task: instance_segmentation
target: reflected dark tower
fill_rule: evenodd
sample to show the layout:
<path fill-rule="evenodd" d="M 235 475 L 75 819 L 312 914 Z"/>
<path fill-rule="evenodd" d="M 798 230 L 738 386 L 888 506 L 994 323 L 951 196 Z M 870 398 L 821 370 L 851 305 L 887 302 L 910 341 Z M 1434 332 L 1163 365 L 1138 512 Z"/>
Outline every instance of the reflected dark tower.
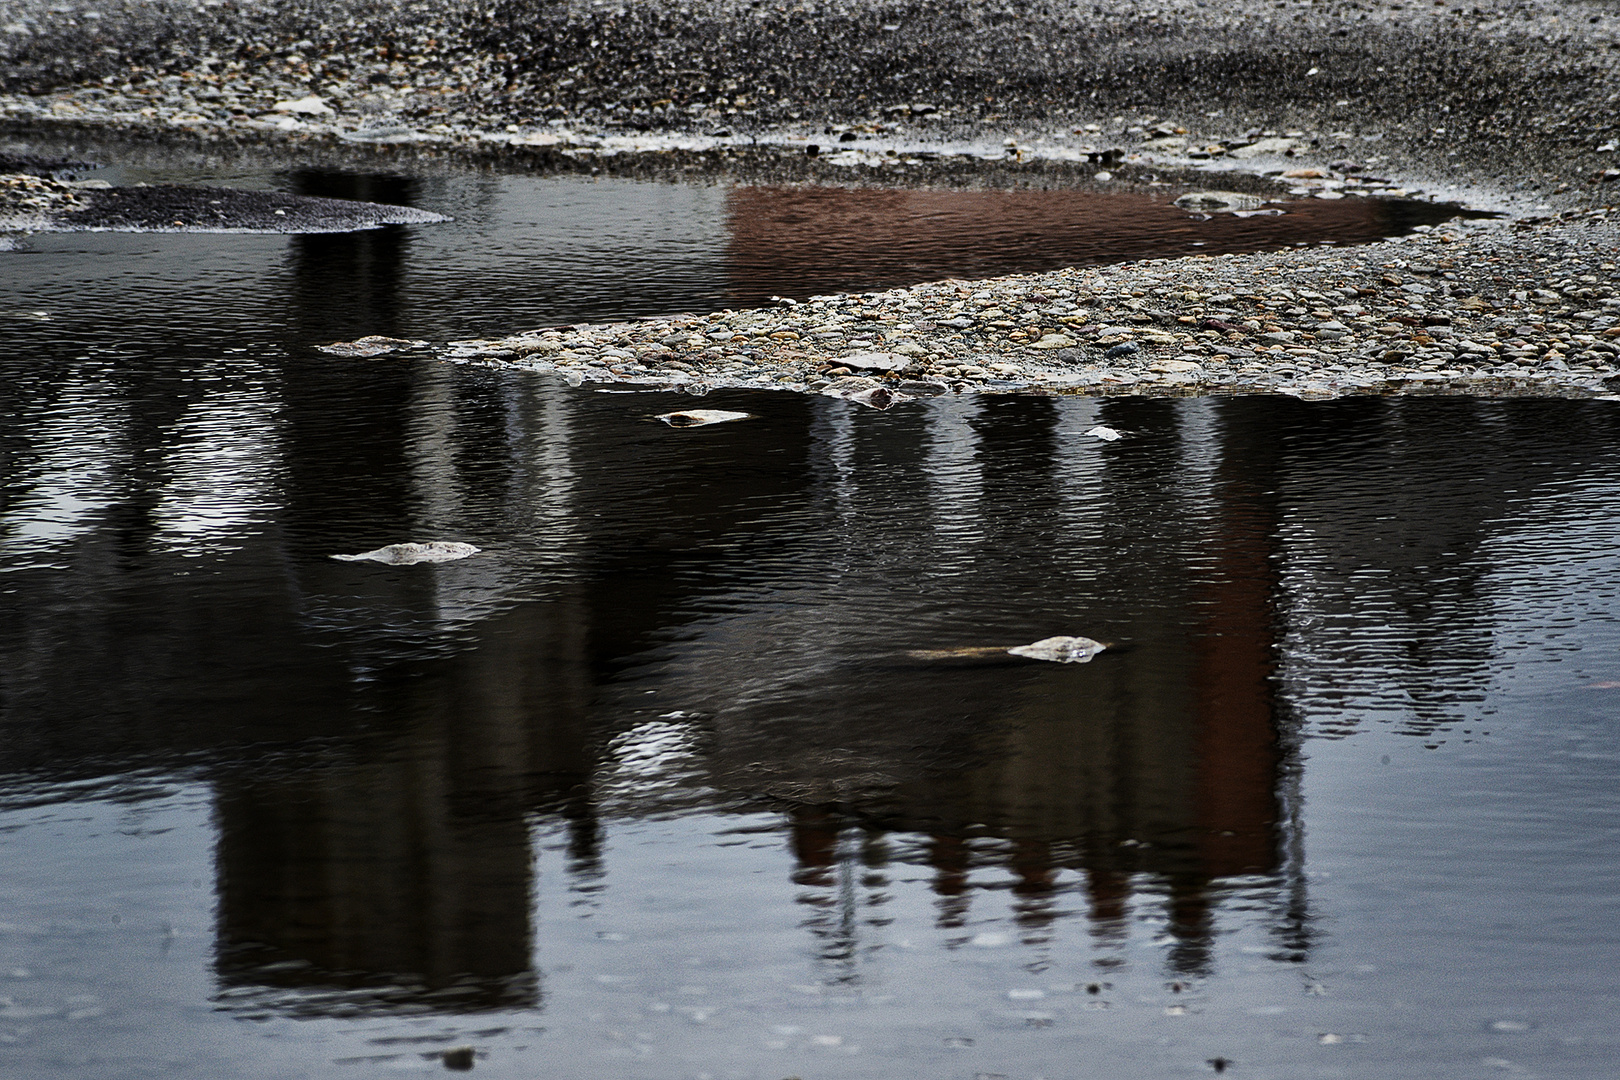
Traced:
<path fill-rule="evenodd" d="M 1148 891 L 1161 894 L 1177 946 L 1168 953 L 1174 971 L 1196 975 L 1210 966 L 1216 908 L 1227 882 L 1275 874 L 1282 862 L 1282 787 L 1287 781 L 1275 696 L 1278 450 L 1270 432 L 1210 404 L 1195 415 L 1172 401 L 1110 402 L 1100 417 L 1133 436 L 1087 452 L 1104 456 L 1091 480 L 1073 481 L 1065 472 L 1077 448 L 1065 444 L 1053 401 L 1009 398 L 977 402 L 965 425 L 971 433 L 975 476 L 971 500 L 951 509 L 984 544 L 974 583 L 1029 597 L 1030 606 L 1085 626 L 1116 605 L 1143 608 L 1131 621 L 1128 644 L 1081 668 L 1028 667 L 1012 682 L 978 679 L 971 667 L 885 670 L 886 680 L 917 680 L 901 707 L 875 723 L 886 733 L 906 732 L 914 754 L 934 764 L 897 776 L 894 790 L 842 807 L 839 814 L 928 837 L 920 854 L 932 868 L 937 927 L 964 928 L 975 888 L 1006 888 L 1005 878 L 992 872 L 980 886 L 971 877 L 980 862 L 1010 871 L 1010 915 L 1026 945 L 1044 945 L 1056 932 L 1064 868 L 1085 872 L 1098 964 L 1115 965 L 1140 875 Z M 801 899 L 827 912 L 807 923 L 819 936 L 831 932 L 842 872 L 838 826 L 800 816 L 793 823 L 798 883 L 816 887 Z M 1079 521 L 1095 522 L 1102 583 L 1071 610 L 1060 574 L 1038 556 Z M 803 769 L 802 727 L 792 743 L 773 748 L 784 768 Z M 859 694 L 822 708 L 820 715 L 856 716 L 869 706 Z M 848 749 L 873 725 L 828 725 Z M 856 458 L 857 470 L 894 455 L 875 446 Z M 981 685 L 1001 686 L 994 696 L 976 695 Z"/>
<path fill-rule="evenodd" d="M 410 234 L 405 226 L 386 227 L 347 233 L 303 234 L 292 237 L 290 252 L 295 307 L 291 323 L 307 343 L 349 339 L 370 334 L 397 336 L 401 328 L 400 295 Z M 340 174 L 304 170 L 292 174 L 294 192 L 301 195 L 375 202 L 393 205 L 415 205 L 416 181 L 401 176 Z"/>
<path fill-rule="evenodd" d="M 524 604 L 482 628 L 480 647 L 458 654 L 424 677 L 381 683 L 375 701 L 350 703 L 401 719 L 400 730 L 277 775 L 225 774 L 216 780 L 218 904 L 216 972 L 233 1007 L 322 1016 L 423 1009 L 449 1013 L 535 1006 L 541 994 L 533 959 L 532 894 L 535 874 L 529 823 L 536 814 L 564 818 L 576 837 L 592 831 L 579 820 L 595 821 L 586 786 L 591 769 L 583 733 L 585 619 L 575 604 Z"/>
<path fill-rule="evenodd" d="M 963 837 L 950 835 L 937 835 L 930 837 L 928 849 L 930 865 L 935 869 L 932 888 L 937 897 L 937 926 L 942 929 L 958 929 L 965 925 L 971 902 L 969 875 L 971 867 L 971 850 Z"/>

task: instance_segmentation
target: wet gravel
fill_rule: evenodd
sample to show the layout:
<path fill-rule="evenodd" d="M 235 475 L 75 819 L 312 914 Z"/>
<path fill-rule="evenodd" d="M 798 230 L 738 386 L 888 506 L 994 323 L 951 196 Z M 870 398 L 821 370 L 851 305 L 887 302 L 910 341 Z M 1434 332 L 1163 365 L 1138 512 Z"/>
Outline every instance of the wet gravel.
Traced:
<path fill-rule="evenodd" d="M 414 208 L 350 200 L 310 197 L 275 192 L 178 185 L 145 185 L 114 187 L 101 181 L 61 181 L 28 173 L 0 174 L 0 231 L 77 232 L 83 231 L 317 233 L 344 232 L 377 228 L 389 224 L 425 224 L 447 221 L 443 215 Z"/>
<path fill-rule="evenodd" d="M 1152 325 L 1125 317 L 1130 336 L 1106 333 L 1112 276 L 1094 271 L 1004 279 L 983 286 L 1014 326 L 912 329 L 921 352 L 903 375 L 952 387 L 1006 382 L 1102 388 L 1269 387 L 1288 385 L 1520 387 L 1599 385 L 1609 336 L 1582 341 L 1594 320 L 1547 315 L 1532 289 L 1563 294 L 1547 267 L 1576 257 L 1591 289 L 1612 288 L 1615 239 L 1605 211 L 1620 201 L 1615 100 L 1620 100 L 1620 12 L 1600 3 L 1169 2 L 1075 6 L 898 3 L 462 2 L 284 3 L 0 0 L 0 133 L 111 131 L 169 142 L 340 154 L 399 165 L 442 158 L 548 170 L 679 176 L 701 171 L 797 183 L 1127 185 L 1177 179 L 1209 187 L 1329 198 L 1411 196 L 1451 199 L 1512 213 L 1522 228 L 1474 230 L 1428 257 L 1456 264 L 1429 274 L 1399 266 L 1439 239 L 1373 249 L 1136 265 L 1117 279 L 1152 310 Z M 810 387 L 841 353 L 826 336 L 815 349 L 801 335 L 732 362 L 791 365 L 766 381 Z M 1317 279 L 1278 310 L 1246 308 L 1254 281 L 1276 273 Z M 727 344 L 661 345 L 715 386 L 742 375 L 712 370 Z M 704 325 L 752 320 L 798 334 L 797 313 L 712 316 Z M 903 294 L 930 316 L 960 299 L 955 288 Z M 1086 310 L 1087 322 L 1043 314 L 1042 290 Z M 1346 314 L 1351 287 L 1403 301 Z M 1035 349 L 1031 328 L 1074 344 Z M 591 332 L 645 347 L 618 328 Z M 1382 276 L 1414 275 L 1393 287 Z"/>
<path fill-rule="evenodd" d="M 1620 229 L 1604 211 L 1537 224 L 1471 222 L 1359 248 L 1167 259 L 974 282 L 950 281 L 879 293 L 822 297 L 769 309 L 585 327 L 542 328 L 504 338 L 450 342 L 438 351 L 448 360 L 563 374 L 571 383 L 620 383 L 684 389 L 697 395 L 721 387 L 761 387 L 831 394 L 883 409 L 913 397 L 978 391 L 1110 394 L 1285 393 L 1314 399 L 1359 394 L 1448 393 L 1612 397 L 1610 381 L 1620 369 L 1620 292 L 1615 288 Z"/>
<path fill-rule="evenodd" d="M 801 136 L 828 150 L 852 141 L 970 140 L 1027 154 L 1041 141 L 1080 153 L 1123 152 L 1210 161 L 1265 139 L 1293 139 L 1298 152 L 1406 173 L 1418 184 L 1465 181 L 1535 195 L 1599 196 L 1615 163 L 1615 108 L 1620 82 L 1620 13 L 1599 3 L 1232 3 L 1169 2 L 1086 6 L 887 3 L 467 2 L 281 3 L 3 0 L 0 11 L 0 112 L 14 119 L 196 129 L 236 139 L 267 130 L 289 137 L 389 142 L 532 142 L 563 130 L 596 135 Z"/>

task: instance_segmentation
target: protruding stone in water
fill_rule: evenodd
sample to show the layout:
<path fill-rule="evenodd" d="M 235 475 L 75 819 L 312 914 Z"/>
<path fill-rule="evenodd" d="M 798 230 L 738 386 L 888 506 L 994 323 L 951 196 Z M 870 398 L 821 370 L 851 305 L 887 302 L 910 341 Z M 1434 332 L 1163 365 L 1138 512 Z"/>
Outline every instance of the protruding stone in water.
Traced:
<path fill-rule="evenodd" d="M 316 346 L 317 350 L 332 355 L 349 358 L 362 358 L 380 356 L 405 349 L 422 348 L 429 344 L 426 340 L 403 339 L 372 335 L 349 342 L 336 342 L 326 345 Z"/>
<path fill-rule="evenodd" d="M 1108 648 L 1105 644 L 1086 637 L 1072 636 L 1052 636 L 1028 645 L 1007 649 L 1009 655 L 1059 663 L 1086 663 Z"/>
<path fill-rule="evenodd" d="M 904 655 L 909 659 L 929 662 L 994 661 L 1009 655 L 1061 663 L 1085 663 L 1108 648 L 1107 644 L 1083 637 L 1055 636 L 1028 645 L 1008 648 L 1002 645 L 976 646 L 959 646 L 935 649 L 907 650 Z"/>
<path fill-rule="evenodd" d="M 1214 213 L 1257 210 L 1264 204 L 1265 199 L 1260 196 L 1243 193 L 1224 191 L 1195 191 L 1183 195 L 1175 200 L 1173 204 L 1186 209 Z"/>
<path fill-rule="evenodd" d="M 870 388 L 836 395 L 860 405 L 879 410 L 886 410 L 897 404 L 912 400 L 912 396 L 883 386 Z"/>
<path fill-rule="evenodd" d="M 905 654 L 909 659 L 934 662 L 943 661 L 966 661 L 989 660 L 1003 658 L 1009 653 L 1005 646 L 961 646 L 939 649 L 928 649 L 908 650 Z"/>
<path fill-rule="evenodd" d="M 1124 433 L 1116 429 L 1102 425 L 1097 425 L 1084 432 L 1084 436 L 1096 438 L 1106 442 L 1118 441 L 1124 437 Z"/>
<path fill-rule="evenodd" d="M 656 419 L 676 428 L 689 428 L 736 421 L 752 418 L 755 414 L 722 410 L 704 409 L 693 409 L 657 415 Z"/>
<path fill-rule="evenodd" d="M 435 563 L 459 560 L 479 553 L 481 549 L 471 544 L 456 542 L 433 541 L 425 543 L 410 542 L 392 545 L 359 554 L 337 554 L 330 557 L 342 561 L 370 561 L 391 565 L 410 565 L 420 563 Z"/>
<path fill-rule="evenodd" d="M 446 1069 L 453 1071 L 469 1071 L 473 1069 L 476 1061 L 476 1049 L 471 1046 L 460 1046 L 442 1050 L 441 1059 Z"/>

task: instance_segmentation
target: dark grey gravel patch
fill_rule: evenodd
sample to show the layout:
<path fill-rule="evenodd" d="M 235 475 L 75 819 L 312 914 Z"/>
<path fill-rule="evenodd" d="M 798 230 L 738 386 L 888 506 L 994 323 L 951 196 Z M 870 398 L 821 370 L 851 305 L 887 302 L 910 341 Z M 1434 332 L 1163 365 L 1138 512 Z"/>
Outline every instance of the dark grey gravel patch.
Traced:
<path fill-rule="evenodd" d="M 85 207 L 50 216 L 47 227 L 50 231 L 330 233 L 371 229 L 391 224 L 417 224 L 449 221 L 447 216 L 410 207 L 271 192 L 167 185 L 139 187 L 87 188 L 78 190 Z"/>
<path fill-rule="evenodd" d="M 23 174 L 46 178 L 60 179 L 101 168 L 98 163 L 80 160 L 44 157 L 31 154 L 0 150 L 0 174 Z"/>

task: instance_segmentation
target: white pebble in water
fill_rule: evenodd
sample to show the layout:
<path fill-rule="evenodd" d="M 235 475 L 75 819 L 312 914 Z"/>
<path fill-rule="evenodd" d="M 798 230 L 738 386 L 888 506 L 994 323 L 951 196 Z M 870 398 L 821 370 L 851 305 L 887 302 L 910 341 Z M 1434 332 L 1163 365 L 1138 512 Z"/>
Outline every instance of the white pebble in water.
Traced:
<path fill-rule="evenodd" d="M 391 565 L 410 565 L 420 563 L 435 563 L 464 559 L 482 550 L 474 545 L 464 543 L 435 541 L 426 543 L 407 543 L 397 544 L 353 555 L 337 554 L 330 557 L 342 561 L 371 561 Z"/>

